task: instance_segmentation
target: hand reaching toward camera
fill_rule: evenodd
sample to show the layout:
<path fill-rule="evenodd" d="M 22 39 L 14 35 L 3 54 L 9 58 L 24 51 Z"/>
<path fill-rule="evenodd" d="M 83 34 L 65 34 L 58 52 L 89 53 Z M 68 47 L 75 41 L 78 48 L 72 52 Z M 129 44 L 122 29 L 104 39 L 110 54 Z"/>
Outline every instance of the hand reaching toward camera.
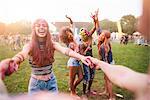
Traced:
<path fill-rule="evenodd" d="M 0 76 L 3 80 L 5 77 L 5 75 L 10 75 L 18 69 L 18 64 L 13 61 L 15 60 L 9 59 L 4 59 L 6 60 L 2 60 L 0 63 Z"/>

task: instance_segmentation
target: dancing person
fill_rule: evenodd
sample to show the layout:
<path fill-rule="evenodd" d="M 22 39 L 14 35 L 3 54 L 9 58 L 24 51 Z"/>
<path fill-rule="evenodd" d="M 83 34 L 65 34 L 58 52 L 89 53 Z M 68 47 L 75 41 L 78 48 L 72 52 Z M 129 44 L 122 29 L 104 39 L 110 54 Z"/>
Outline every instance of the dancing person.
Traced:
<path fill-rule="evenodd" d="M 59 43 L 55 42 L 52 41 L 50 32 L 49 31 L 49 27 L 47 22 L 43 19 L 38 19 L 33 23 L 32 30 L 32 37 L 31 41 L 24 46 L 21 52 L 17 53 L 15 56 L 8 60 L 3 63 L 0 67 L 3 66 L 3 67 L 6 66 L 8 67 L 8 70 L 3 71 L 3 73 L 1 76 L 3 77 L 8 74 L 9 75 L 18 69 L 18 66 L 27 58 L 29 58 L 29 62 L 31 66 L 32 70 L 31 76 L 28 88 L 29 94 L 35 93 L 38 91 L 45 91 L 58 92 L 57 83 L 55 76 L 52 70 L 53 66 L 54 58 L 54 51 L 56 50 L 68 56 L 73 57 L 80 60 L 84 63 L 88 65 L 90 65 L 90 63 L 88 59 L 85 59 L 88 57 L 85 57 L 79 54 L 68 48 L 62 47 Z"/>
<path fill-rule="evenodd" d="M 138 100 L 149 100 L 150 96 L 150 69 L 148 70 L 148 74 L 144 73 L 140 73 L 133 70 L 125 66 L 117 65 L 112 65 L 106 62 L 98 60 L 98 59 L 90 57 L 89 59 L 90 59 L 95 66 L 92 67 L 95 67 L 97 69 L 101 69 L 106 75 L 111 82 L 118 86 L 122 88 L 124 88 L 134 93 L 135 95 L 135 99 Z M 143 13 L 141 17 L 139 18 L 139 22 L 138 29 L 142 34 L 148 41 L 150 40 L 149 33 L 150 35 L 150 30 L 148 26 L 150 25 L 150 21 L 149 16 L 150 18 L 150 12 L 149 5 L 150 1 L 148 0 L 143 0 Z M 150 68 L 150 67 L 148 64 L 149 68 Z"/>
<path fill-rule="evenodd" d="M 70 83 L 69 81 L 71 91 L 71 95 L 76 95 L 76 88 L 78 84 L 82 81 L 83 77 L 82 69 L 80 64 L 79 59 L 72 57 L 70 57 L 68 61 L 67 66 L 68 66 L 70 70 L 69 72 L 70 78 Z M 60 31 L 60 40 L 68 46 L 68 48 L 69 48 L 78 53 L 79 53 L 79 49 L 77 44 L 74 38 L 74 37 L 73 33 L 69 27 L 63 27 Z M 78 79 L 76 79 L 76 74 L 78 77 Z"/>
<path fill-rule="evenodd" d="M 78 45 L 82 44 L 82 40 L 79 34 L 76 34 L 75 27 L 76 29 L 75 24 L 72 19 L 72 18 L 66 15 L 66 17 L 69 21 L 69 26 L 72 31 L 74 34 L 74 38 L 77 44 Z"/>
<path fill-rule="evenodd" d="M 84 73 L 83 80 L 83 92 L 84 96 L 86 93 L 87 95 L 94 94 L 94 95 L 97 94 L 93 91 L 91 91 L 91 87 L 92 85 L 95 73 L 95 69 L 91 68 L 89 68 L 91 67 L 84 64 L 83 65 L 83 69 Z M 92 51 L 92 34 L 95 32 L 96 28 L 96 22 L 94 17 L 92 16 L 91 16 L 94 22 L 94 24 L 93 28 L 89 31 L 85 28 L 81 28 L 80 31 L 81 38 L 83 42 L 83 46 L 85 43 L 86 49 L 87 47 L 86 51 L 85 56 L 93 56 Z"/>
<path fill-rule="evenodd" d="M 100 38 L 98 42 L 101 42 L 97 44 L 101 45 L 97 47 L 100 47 L 98 49 L 99 55 L 101 59 L 100 60 L 104 61 L 110 64 L 113 60 L 112 53 L 112 51 L 110 41 L 110 32 L 106 30 L 103 30 L 99 37 Z M 112 100 L 114 99 L 114 97 L 112 89 L 112 84 L 109 80 L 107 76 L 104 74 L 105 86 L 105 90 L 102 94 L 101 92 L 100 95 L 108 93 L 109 95 L 109 99 Z"/>

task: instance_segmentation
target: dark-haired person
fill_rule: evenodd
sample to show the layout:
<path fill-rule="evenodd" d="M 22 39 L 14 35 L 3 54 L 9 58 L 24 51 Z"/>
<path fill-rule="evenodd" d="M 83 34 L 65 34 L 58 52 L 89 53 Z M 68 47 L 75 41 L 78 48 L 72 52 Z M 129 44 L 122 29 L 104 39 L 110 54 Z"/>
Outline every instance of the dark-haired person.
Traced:
<path fill-rule="evenodd" d="M 68 61 L 67 65 L 69 68 L 70 69 L 69 73 L 70 79 L 69 83 L 71 92 L 71 95 L 76 95 L 76 88 L 78 84 L 82 81 L 83 77 L 82 69 L 80 64 L 79 59 L 72 57 L 70 57 Z M 67 47 L 78 53 L 79 53 L 79 47 L 76 42 L 74 38 L 73 32 L 71 31 L 70 27 L 66 27 L 68 26 L 61 28 L 59 35 L 60 36 L 60 40 L 65 44 L 66 44 Z M 76 76 L 78 76 L 77 80 L 76 77 Z"/>

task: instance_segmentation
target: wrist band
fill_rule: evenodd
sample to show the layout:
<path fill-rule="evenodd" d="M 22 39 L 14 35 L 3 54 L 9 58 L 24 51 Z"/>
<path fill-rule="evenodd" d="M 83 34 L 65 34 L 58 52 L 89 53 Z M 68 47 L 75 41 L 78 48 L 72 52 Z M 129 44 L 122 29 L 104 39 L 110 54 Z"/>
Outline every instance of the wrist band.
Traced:
<path fill-rule="evenodd" d="M 24 56 L 22 54 L 18 54 L 22 57 L 22 60 L 20 61 L 24 61 Z"/>
<path fill-rule="evenodd" d="M 21 58 L 17 55 L 15 57 L 19 59 L 19 64 L 21 62 Z"/>
<path fill-rule="evenodd" d="M 18 54 L 14 57 L 17 57 L 19 59 L 19 63 L 24 61 L 24 56 L 22 54 Z"/>

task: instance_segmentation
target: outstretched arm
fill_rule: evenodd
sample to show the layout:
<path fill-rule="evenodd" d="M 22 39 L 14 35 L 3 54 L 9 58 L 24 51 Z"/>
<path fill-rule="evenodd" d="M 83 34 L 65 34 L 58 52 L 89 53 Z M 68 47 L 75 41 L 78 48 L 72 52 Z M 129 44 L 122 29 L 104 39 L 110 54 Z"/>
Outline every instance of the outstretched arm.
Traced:
<path fill-rule="evenodd" d="M 96 27 L 94 26 L 96 26 L 95 22 L 93 28 L 89 31 L 91 36 L 92 34 L 93 36 L 94 31 L 95 33 Z"/>
<path fill-rule="evenodd" d="M 72 17 L 70 17 L 66 15 L 65 17 L 69 20 L 70 24 L 70 28 L 74 29 L 74 25 L 72 24 L 74 24 L 71 18 Z"/>
<path fill-rule="evenodd" d="M 94 31 L 95 33 L 96 27 L 96 22 L 93 18 L 92 16 L 93 22 L 94 20 L 94 25 L 90 31 L 89 30 L 90 35 L 89 33 L 90 36 L 93 35 Z"/>
<path fill-rule="evenodd" d="M 96 24 L 96 30 L 98 35 L 100 35 L 102 30 L 100 26 L 99 20 L 98 17 L 99 10 L 98 8 L 95 12 L 95 14 L 92 14 L 91 12 L 91 17 L 92 17 Z"/>
<path fill-rule="evenodd" d="M 27 56 L 30 50 L 30 47 L 28 43 L 27 45 L 25 45 L 22 51 L 17 54 L 12 58 L 6 59 L 1 61 L 0 64 L 0 76 L 3 80 L 5 76 L 6 75 L 10 75 L 15 71 L 17 70 L 20 63 L 24 61 L 25 58 L 27 58 Z"/>
<path fill-rule="evenodd" d="M 93 57 L 90 58 L 92 62 L 96 65 L 96 69 L 100 69 L 101 67 L 101 69 L 107 76 L 110 80 L 112 82 L 118 86 L 122 88 L 125 88 L 135 93 L 139 93 L 137 92 L 144 90 L 146 88 L 148 79 L 148 75 L 136 72 L 124 66 L 114 65 L 109 64 L 105 62 L 99 60 L 95 58 L 91 58 Z"/>
<path fill-rule="evenodd" d="M 69 19 L 71 25 L 72 23 L 73 25 L 73 22 L 70 16 L 69 18 L 66 14 L 66 18 Z"/>
<path fill-rule="evenodd" d="M 22 51 L 16 54 L 12 59 L 13 60 L 18 64 L 19 64 L 25 60 L 27 58 L 31 48 L 31 44 L 30 43 L 26 44 L 23 48 Z"/>
<path fill-rule="evenodd" d="M 94 23 L 94 27 L 90 30 L 91 36 L 95 31 L 96 30 L 98 35 L 99 34 L 101 33 L 101 30 L 98 17 L 99 10 L 98 8 L 95 12 L 95 14 L 92 14 L 91 12 L 91 18 L 92 18 Z"/>
<path fill-rule="evenodd" d="M 91 63 L 85 56 L 81 55 L 78 53 L 77 53 L 70 49 L 65 47 L 62 47 L 59 43 L 55 42 L 54 43 L 53 42 L 54 46 L 55 49 L 63 54 L 67 55 L 68 56 L 76 58 L 81 60 L 84 64 L 88 65 L 92 64 Z"/>

